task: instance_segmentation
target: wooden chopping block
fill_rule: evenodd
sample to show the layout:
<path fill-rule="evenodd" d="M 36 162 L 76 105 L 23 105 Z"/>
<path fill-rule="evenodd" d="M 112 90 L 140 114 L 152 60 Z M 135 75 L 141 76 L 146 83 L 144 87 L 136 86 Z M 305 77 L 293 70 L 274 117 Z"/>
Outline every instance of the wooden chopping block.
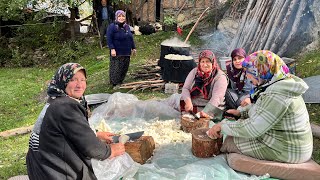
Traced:
<path fill-rule="evenodd" d="M 210 119 L 208 118 L 200 118 L 199 120 L 193 119 L 189 117 L 185 116 L 181 116 L 181 123 L 180 121 L 181 126 L 181 130 L 183 130 L 183 131 L 188 133 L 192 131 L 193 130 L 200 128 L 207 128 L 209 127 L 209 123 Z"/>
<path fill-rule="evenodd" d="M 200 128 L 192 131 L 192 151 L 193 155 L 197 157 L 204 158 L 212 157 L 216 155 L 220 154 L 220 149 L 222 145 L 222 138 L 214 139 L 209 138 L 207 134 L 205 133 L 210 129 L 208 128 Z"/>
<path fill-rule="evenodd" d="M 143 136 L 138 139 L 132 142 L 129 142 L 125 143 L 125 150 L 131 157 L 134 161 L 140 163 L 140 164 L 144 164 L 152 155 L 155 148 L 155 143 L 153 138 L 151 137 L 153 136 Z"/>

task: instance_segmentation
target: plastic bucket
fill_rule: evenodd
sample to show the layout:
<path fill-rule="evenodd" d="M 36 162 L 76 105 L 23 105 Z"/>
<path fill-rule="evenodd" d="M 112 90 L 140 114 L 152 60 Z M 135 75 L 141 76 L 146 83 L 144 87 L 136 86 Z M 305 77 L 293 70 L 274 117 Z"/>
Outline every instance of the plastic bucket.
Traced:
<path fill-rule="evenodd" d="M 226 70 L 226 66 L 231 63 L 231 57 L 221 57 L 219 58 L 220 66 L 221 70 Z"/>

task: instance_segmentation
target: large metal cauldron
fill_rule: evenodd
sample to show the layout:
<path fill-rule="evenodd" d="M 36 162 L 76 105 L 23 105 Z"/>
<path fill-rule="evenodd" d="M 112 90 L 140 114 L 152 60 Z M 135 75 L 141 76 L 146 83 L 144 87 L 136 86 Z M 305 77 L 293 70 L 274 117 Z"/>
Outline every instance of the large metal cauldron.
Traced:
<path fill-rule="evenodd" d="M 161 75 L 163 76 L 164 67 L 166 62 L 164 57 L 169 54 L 173 54 L 184 55 L 189 56 L 190 54 L 190 45 L 184 44 L 186 45 L 173 45 L 169 43 L 170 44 L 163 42 L 162 41 L 161 45 L 160 60 L 159 58 L 158 64 L 161 68 Z"/>
<path fill-rule="evenodd" d="M 176 55 L 172 54 L 169 54 L 164 57 L 162 72 L 162 79 L 168 82 L 183 83 L 184 83 L 185 80 L 190 71 L 197 66 L 195 62 L 191 56 Z M 187 59 L 182 59 L 182 58 L 186 58 Z"/>

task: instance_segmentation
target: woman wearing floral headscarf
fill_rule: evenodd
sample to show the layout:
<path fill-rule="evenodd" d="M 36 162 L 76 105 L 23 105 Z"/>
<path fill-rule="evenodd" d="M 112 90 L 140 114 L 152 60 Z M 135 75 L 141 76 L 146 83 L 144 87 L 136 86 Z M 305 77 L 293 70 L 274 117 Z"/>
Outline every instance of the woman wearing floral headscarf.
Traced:
<path fill-rule="evenodd" d="M 91 164 L 91 158 L 102 160 L 120 155 L 124 153 L 124 145 L 120 143 L 112 144 L 105 144 L 97 138 L 95 133 L 89 126 L 87 114 L 87 104 L 83 95 L 86 88 L 86 71 L 82 66 L 76 63 L 67 63 L 60 67 L 51 80 L 47 93 L 49 97 L 47 102 L 40 114 L 35 124 L 30 137 L 29 144 L 29 149 L 26 159 L 29 179 L 96 179 Z M 111 138 L 108 133 L 98 133 L 97 135 L 99 138 L 110 142 Z"/>
<path fill-rule="evenodd" d="M 224 98 L 228 83 L 225 73 L 221 71 L 217 63 L 215 55 L 210 50 L 203 50 L 199 55 L 199 63 L 197 67 L 190 71 L 185 81 L 184 85 L 182 89 L 181 100 L 181 111 L 189 112 L 191 111 L 195 113 L 200 112 L 200 117 L 208 117 L 221 118 L 224 107 Z"/>
<path fill-rule="evenodd" d="M 225 98 L 226 98 L 226 108 L 229 109 L 235 109 L 239 106 L 245 106 L 249 104 L 250 104 L 249 94 L 252 85 L 246 77 L 246 73 L 243 67 L 242 68 L 242 63 L 246 57 L 247 56 L 245 50 L 241 48 L 237 48 L 232 51 L 231 56 L 232 61 L 230 64 L 226 66 L 228 78 L 229 78 L 229 83 Z"/>
<path fill-rule="evenodd" d="M 128 70 L 130 62 L 130 58 L 131 54 L 136 54 L 136 49 L 132 32 L 131 34 L 130 28 L 128 24 L 126 24 L 126 17 L 125 12 L 121 10 L 117 10 L 115 14 L 115 22 L 109 25 L 108 29 L 107 34 L 108 39 L 107 40 L 110 51 L 110 56 L 109 73 L 110 83 L 115 86 L 122 84 Z"/>
<path fill-rule="evenodd" d="M 302 163 L 307 161 L 311 158 L 313 147 L 313 140 L 308 113 L 302 95 L 308 88 L 307 84 L 301 79 L 293 75 L 289 74 L 289 69 L 280 57 L 268 50 L 260 50 L 250 55 L 244 60 L 243 65 L 246 69 L 247 76 L 256 87 L 251 93 L 251 99 L 254 103 L 244 108 L 238 108 L 238 110 L 228 110 L 228 114 L 241 115 L 241 120 L 234 122 L 223 121 L 213 126 L 208 132 L 211 137 L 219 137 L 223 134 L 228 135 L 220 151 L 227 152 L 236 152 L 259 159 L 291 163 Z"/>

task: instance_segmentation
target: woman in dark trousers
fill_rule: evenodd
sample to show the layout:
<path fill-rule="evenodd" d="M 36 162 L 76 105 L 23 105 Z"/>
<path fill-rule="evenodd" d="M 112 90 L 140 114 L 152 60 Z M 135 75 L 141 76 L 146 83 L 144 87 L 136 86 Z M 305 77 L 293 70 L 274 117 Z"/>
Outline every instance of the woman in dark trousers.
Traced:
<path fill-rule="evenodd" d="M 109 73 L 110 83 L 115 86 L 122 84 L 128 70 L 130 62 L 130 57 L 132 53 L 135 54 L 136 50 L 135 44 L 134 42 L 133 35 L 130 30 L 129 24 L 126 24 L 126 16 L 124 11 L 118 10 L 115 14 L 116 19 L 114 23 L 110 24 L 108 28 L 107 35 L 108 39 L 107 40 L 110 51 L 110 56 Z"/>

